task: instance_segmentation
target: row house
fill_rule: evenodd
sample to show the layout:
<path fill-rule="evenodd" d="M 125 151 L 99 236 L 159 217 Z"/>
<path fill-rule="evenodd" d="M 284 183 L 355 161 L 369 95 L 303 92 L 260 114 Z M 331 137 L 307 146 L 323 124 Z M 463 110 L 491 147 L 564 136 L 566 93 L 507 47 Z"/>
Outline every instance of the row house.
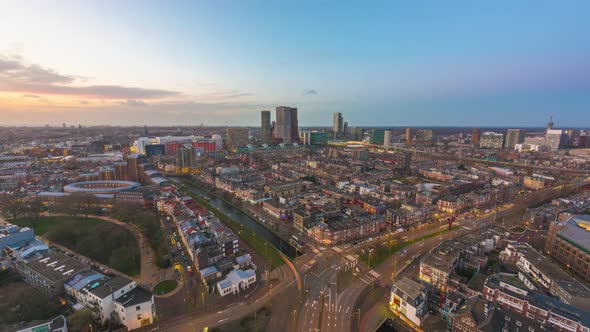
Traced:
<path fill-rule="evenodd" d="M 483 296 L 488 302 L 495 303 L 502 309 L 516 313 L 521 316 L 534 320 L 543 325 L 545 330 L 554 331 L 586 332 L 590 332 L 590 312 L 578 308 L 565 303 L 555 298 L 549 297 L 533 291 L 529 291 L 525 285 L 517 278 L 502 278 L 497 275 L 489 277 L 484 286 Z"/>

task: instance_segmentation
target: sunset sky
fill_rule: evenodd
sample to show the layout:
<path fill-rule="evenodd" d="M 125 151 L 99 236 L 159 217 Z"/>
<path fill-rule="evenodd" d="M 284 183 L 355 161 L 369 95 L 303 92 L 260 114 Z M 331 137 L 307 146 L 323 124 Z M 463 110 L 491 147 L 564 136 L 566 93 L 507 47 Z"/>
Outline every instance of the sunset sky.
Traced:
<path fill-rule="evenodd" d="M 330 125 L 333 111 L 340 111 L 351 126 L 388 126 L 543 126 L 552 113 L 557 127 L 590 127 L 590 1 L 584 1 L 180 1 L 20 1 L 0 1 L 0 125 L 84 124 L 141 125 L 259 125 L 259 111 L 281 105 L 298 106 L 301 125 Z"/>

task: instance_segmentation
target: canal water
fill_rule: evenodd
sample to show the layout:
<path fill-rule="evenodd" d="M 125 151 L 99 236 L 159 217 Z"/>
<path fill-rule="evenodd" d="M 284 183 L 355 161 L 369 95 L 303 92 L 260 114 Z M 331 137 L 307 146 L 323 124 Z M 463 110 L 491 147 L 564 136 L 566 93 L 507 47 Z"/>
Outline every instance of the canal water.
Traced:
<path fill-rule="evenodd" d="M 290 258 L 296 258 L 296 249 L 290 244 L 282 239 L 277 235 L 238 209 L 222 200 L 210 195 L 205 191 L 198 187 L 193 185 L 187 185 L 186 188 L 192 190 L 193 193 L 203 196 L 209 197 L 209 203 L 216 208 L 240 223 L 246 228 L 254 232 L 259 236 L 263 238 L 274 246 Z"/>

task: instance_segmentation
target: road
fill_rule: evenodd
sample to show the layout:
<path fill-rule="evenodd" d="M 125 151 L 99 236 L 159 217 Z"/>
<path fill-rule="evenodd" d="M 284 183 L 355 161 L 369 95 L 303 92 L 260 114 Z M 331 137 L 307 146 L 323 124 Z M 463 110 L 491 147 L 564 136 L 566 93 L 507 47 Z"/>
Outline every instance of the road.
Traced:
<path fill-rule="evenodd" d="M 297 298 L 288 298 L 289 305 L 283 305 L 280 310 L 273 310 L 272 318 L 276 326 L 282 326 L 285 331 L 359 331 L 358 312 L 359 299 L 372 284 L 389 286 L 393 277 L 408 264 L 443 241 L 489 225 L 497 219 L 513 212 L 518 206 L 510 205 L 503 210 L 475 219 L 460 221 L 461 228 L 410 245 L 403 250 L 395 254 L 373 271 L 362 265 L 351 285 L 339 291 L 337 274 L 343 269 L 350 269 L 345 256 L 363 246 L 375 245 L 406 236 L 419 237 L 440 229 L 441 224 L 431 224 L 422 229 L 391 235 L 387 235 L 345 250 L 338 248 L 315 249 L 312 253 L 296 259 L 295 266 L 303 280 L 303 286 Z M 235 320 L 253 313 L 274 299 L 281 299 L 281 295 L 292 293 L 297 284 L 293 274 L 283 274 L 288 276 L 283 278 L 270 290 L 243 300 L 221 310 L 213 312 L 196 312 L 178 317 L 173 320 L 160 322 L 143 329 L 147 331 L 197 331 L 206 327 L 212 327 L 221 325 L 230 319 Z M 590 183 L 590 177 L 575 184 L 540 191 L 523 199 L 521 203 L 529 205 L 556 196 L 569 189 L 577 188 Z M 372 328 L 360 326 L 361 331 Z"/>

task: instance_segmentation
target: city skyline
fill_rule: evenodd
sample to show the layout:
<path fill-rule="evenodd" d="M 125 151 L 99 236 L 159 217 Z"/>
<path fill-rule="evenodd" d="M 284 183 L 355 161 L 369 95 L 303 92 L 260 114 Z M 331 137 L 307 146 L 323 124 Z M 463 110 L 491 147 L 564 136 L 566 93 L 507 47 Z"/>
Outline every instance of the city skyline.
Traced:
<path fill-rule="evenodd" d="M 456 126 L 543 127 L 551 114 L 561 127 L 590 127 L 586 113 L 590 107 L 590 64 L 587 60 L 590 50 L 584 38 L 590 27 L 584 18 L 588 4 L 581 2 L 568 6 L 530 2 L 510 5 L 461 3 L 450 9 L 442 5 L 425 8 L 415 4 L 381 4 L 370 7 L 352 4 L 300 2 L 284 4 L 270 3 L 190 3 L 180 1 L 164 8 L 152 2 L 122 2 L 46 3 L 8 1 L 0 15 L 0 125 L 58 125 L 63 122 L 87 125 L 110 124 L 115 118 L 120 125 L 256 125 L 260 123 L 259 111 L 282 105 L 298 108 L 300 126 L 331 126 L 333 112 L 341 112 L 351 126 Z"/>

